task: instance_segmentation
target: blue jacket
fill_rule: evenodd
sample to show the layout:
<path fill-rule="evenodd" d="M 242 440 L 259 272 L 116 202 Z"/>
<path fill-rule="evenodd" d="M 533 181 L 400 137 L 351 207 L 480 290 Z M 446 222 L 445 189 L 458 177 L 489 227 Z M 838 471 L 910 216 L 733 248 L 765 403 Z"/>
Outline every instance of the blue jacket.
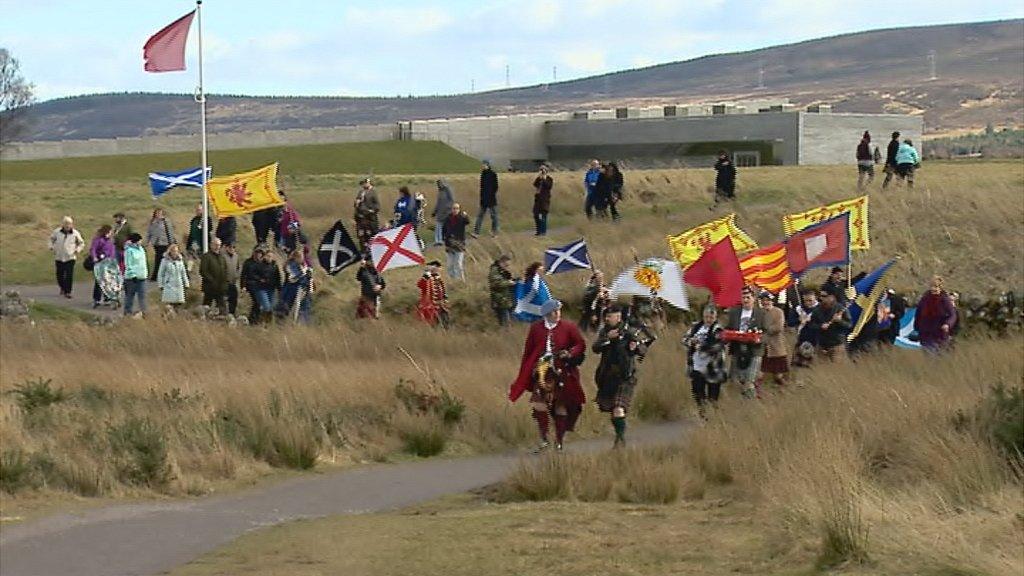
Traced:
<path fill-rule="evenodd" d="M 598 180 L 601 173 L 600 169 L 594 168 L 590 168 L 586 173 L 584 177 L 584 182 L 586 189 L 587 196 L 590 197 L 595 192 Z"/>
<path fill-rule="evenodd" d="M 125 279 L 140 279 L 145 280 L 148 276 L 147 256 L 143 247 L 137 244 L 126 244 L 124 252 L 124 265 L 125 263 L 124 276 Z"/>
<path fill-rule="evenodd" d="M 901 143 L 897 152 L 895 159 L 897 164 L 918 164 L 920 160 L 918 153 L 912 146 L 905 143 Z"/>
<path fill-rule="evenodd" d="M 394 208 L 395 220 L 395 225 L 399 226 L 410 223 L 416 223 L 417 218 L 416 201 L 411 197 L 402 196 L 396 203 Z"/>

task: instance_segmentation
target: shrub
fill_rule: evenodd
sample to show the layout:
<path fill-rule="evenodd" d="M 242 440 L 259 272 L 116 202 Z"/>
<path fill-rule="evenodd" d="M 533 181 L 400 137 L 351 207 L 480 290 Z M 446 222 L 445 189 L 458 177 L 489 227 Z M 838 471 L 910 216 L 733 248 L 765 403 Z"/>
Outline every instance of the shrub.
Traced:
<path fill-rule="evenodd" d="M 14 387 L 12 393 L 17 396 L 17 404 L 26 414 L 30 414 L 37 410 L 66 400 L 68 396 L 61 388 L 51 388 L 52 380 L 40 378 L 34 381 L 27 381 Z"/>
<path fill-rule="evenodd" d="M 545 501 L 570 499 L 572 493 L 572 473 L 570 459 L 558 454 L 546 454 L 537 460 L 523 461 L 509 476 L 503 484 L 500 494 L 503 499 L 512 500 Z"/>
<path fill-rule="evenodd" d="M 167 443 L 159 426 L 147 419 L 133 417 L 108 429 L 108 438 L 115 455 L 119 456 L 118 471 L 121 480 L 130 484 L 163 487 L 170 481 L 172 474 L 168 459 Z"/>
<path fill-rule="evenodd" d="M 625 470 L 625 481 L 618 493 L 619 499 L 624 502 L 654 504 L 668 504 L 674 502 L 678 499 L 680 491 L 680 475 L 673 463 L 662 463 L 638 462 L 637 465 L 631 466 Z"/>
<path fill-rule="evenodd" d="M 107 408 L 113 404 L 113 392 L 109 390 L 93 384 L 88 384 L 81 387 L 75 396 L 78 403 L 91 410 L 97 410 L 101 408 Z"/>
<path fill-rule="evenodd" d="M 450 425 L 459 423 L 463 418 L 465 410 L 465 403 L 457 397 L 451 394 L 442 387 L 440 393 L 430 391 L 425 392 L 417 390 L 414 382 L 400 379 L 393 391 L 396 397 L 409 412 L 422 414 L 429 413 L 436 414 L 446 424 Z"/>
<path fill-rule="evenodd" d="M 836 489 L 830 489 L 829 500 L 825 503 L 821 519 L 822 541 L 817 564 L 819 568 L 824 569 L 848 562 L 863 563 L 867 561 L 868 530 L 862 519 L 860 509 L 855 500 L 856 496 L 849 492 L 841 492 Z"/>
<path fill-rule="evenodd" d="M 12 494 L 29 487 L 33 487 L 31 474 L 32 470 L 29 461 L 20 449 L 5 449 L 0 454 L 0 490 Z"/>
<path fill-rule="evenodd" d="M 398 427 L 399 436 L 403 443 L 405 451 L 420 457 L 430 457 L 441 453 L 445 449 L 448 439 L 448 434 L 443 425 L 432 418 L 424 417 L 411 417 L 402 421 Z"/>
<path fill-rule="evenodd" d="M 1007 388 L 1002 382 L 991 388 L 991 390 L 979 408 L 977 417 L 980 425 L 988 440 L 1005 455 L 1019 463 L 1024 457 L 1024 388 Z"/>
<path fill-rule="evenodd" d="M 271 462 L 272 465 L 304 470 L 312 469 L 316 464 L 320 449 L 316 434 L 307 426 L 294 427 L 283 424 L 278 424 L 272 428 L 273 432 L 271 442 L 274 452 Z"/>

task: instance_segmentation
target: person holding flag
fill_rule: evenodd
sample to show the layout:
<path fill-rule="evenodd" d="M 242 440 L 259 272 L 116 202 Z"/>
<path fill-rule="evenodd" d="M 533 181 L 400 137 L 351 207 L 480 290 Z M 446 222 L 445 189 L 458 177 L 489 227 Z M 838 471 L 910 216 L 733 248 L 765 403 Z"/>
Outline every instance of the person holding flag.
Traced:
<path fill-rule="evenodd" d="M 545 267 L 539 262 L 533 262 L 524 271 L 523 280 L 515 285 L 516 304 L 514 310 L 514 317 L 518 320 L 524 322 L 534 322 L 544 315 L 541 311 L 545 303 L 551 299 L 549 289 L 543 278 Z"/>

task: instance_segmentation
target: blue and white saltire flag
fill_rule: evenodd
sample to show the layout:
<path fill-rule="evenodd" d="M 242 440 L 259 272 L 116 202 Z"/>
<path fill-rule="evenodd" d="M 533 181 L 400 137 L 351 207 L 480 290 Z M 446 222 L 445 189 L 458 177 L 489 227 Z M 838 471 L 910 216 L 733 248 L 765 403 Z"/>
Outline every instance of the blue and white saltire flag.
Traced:
<path fill-rule="evenodd" d="M 900 322 L 900 329 L 894 345 L 900 348 L 915 350 L 923 350 L 919 342 L 917 332 L 914 327 L 914 319 L 916 315 L 916 308 L 907 308 L 903 317 Z"/>
<path fill-rule="evenodd" d="M 582 238 L 565 246 L 549 248 L 545 250 L 544 259 L 544 265 L 548 275 L 580 269 L 590 269 L 591 265 L 585 239 Z"/>
<path fill-rule="evenodd" d="M 201 169 L 197 167 L 177 172 L 151 172 L 148 174 L 153 198 L 158 198 L 167 192 L 172 188 L 178 186 L 186 186 L 198 188 L 202 188 L 203 182 Z M 211 168 L 207 166 L 207 181 L 211 178 L 212 172 Z"/>
<path fill-rule="evenodd" d="M 893 259 L 887 262 L 854 284 L 856 295 L 851 301 L 848 309 L 853 327 L 847 337 L 849 342 L 853 341 L 876 312 L 876 306 L 886 289 L 883 279 L 890 268 L 897 260 Z"/>
<path fill-rule="evenodd" d="M 517 320 L 525 322 L 533 322 L 541 318 L 541 306 L 551 298 L 549 289 L 540 274 L 536 274 L 530 282 L 518 282 L 515 286 L 516 305 L 514 309 L 514 315 Z"/>

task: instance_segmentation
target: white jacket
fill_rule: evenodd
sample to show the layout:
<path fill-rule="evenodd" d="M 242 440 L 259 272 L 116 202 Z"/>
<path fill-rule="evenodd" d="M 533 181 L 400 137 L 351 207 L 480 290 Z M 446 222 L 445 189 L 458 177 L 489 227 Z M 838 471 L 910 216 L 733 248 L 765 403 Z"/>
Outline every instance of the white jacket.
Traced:
<path fill-rule="evenodd" d="M 62 228 L 57 228 L 51 235 L 49 245 L 49 249 L 53 251 L 55 260 L 59 262 L 65 262 L 75 260 L 78 253 L 84 249 L 85 245 L 84 241 L 77 229 L 73 229 L 69 232 L 65 233 Z"/>

